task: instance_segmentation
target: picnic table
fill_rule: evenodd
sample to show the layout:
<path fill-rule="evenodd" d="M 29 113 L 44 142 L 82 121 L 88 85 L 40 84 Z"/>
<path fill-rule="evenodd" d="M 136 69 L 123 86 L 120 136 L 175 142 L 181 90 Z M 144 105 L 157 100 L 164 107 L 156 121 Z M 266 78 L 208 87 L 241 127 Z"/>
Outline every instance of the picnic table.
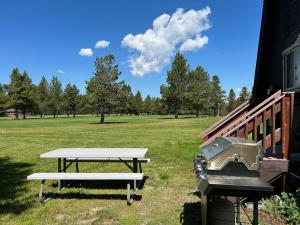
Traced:
<path fill-rule="evenodd" d="M 149 162 L 149 159 L 144 158 L 149 150 L 146 148 L 62 148 L 44 153 L 39 156 L 42 158 L 58 158 L 58 172 L 66 172 L 66 170 L 74 161 L 76 164 L 76 169 L 78 173 L 78 162 L 117 162 L 117 161 L 125 163 L 134 173 L 138 173 L 138 163 L 140 166 L 140 173 L 141 171 L 141 162 Z M 128 162 L 131 162 L 132 160 L 133 166 L 129 166 Z M 66 165 L 68 161 L 71 164 Z"/>
<path fill-rule="evenodd" d="M 146 148 L 61 148 L 41 154 L 39 158 L 54 158 L 58 160 L 58 164 L 57 173 L 36 173 L 27 177 L 28 180 L 42 180 L 39 196 L 41 201 L 43 201 L 43 192 L 45 180 L 58 180 L 58 189 L 61 190 L 61 180 L 127 180 L 127 200 L 130 204 L 133 200 L 130 196 L 130 185 L 129 181 L 133 181 L 133 190 L 135 195 L 137 190 L 136 183 L 137 180 L 142 180 L 143 178 L 141 163 L 150 162 L 150 159 L 144 158 L 149 150 Z M 123 162 L 131 169 L 132 173 L 79 173 L 78 162 Z M 75 162 L 76 164 L 76 173 L 67 173 L 67 168 L 71 166 Z M 132 167 L 129 163 L 133 163 Z"/>

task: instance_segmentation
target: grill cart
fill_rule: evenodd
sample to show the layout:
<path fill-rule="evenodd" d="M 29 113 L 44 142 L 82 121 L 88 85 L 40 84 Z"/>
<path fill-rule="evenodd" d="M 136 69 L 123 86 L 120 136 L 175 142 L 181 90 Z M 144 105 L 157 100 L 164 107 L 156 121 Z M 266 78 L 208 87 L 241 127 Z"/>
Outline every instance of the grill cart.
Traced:
<path fill-rule="evenodd" d="M 250 201 L 253 201 L 253 224 L 258 225 L 258 202 L 260 198 L 271 193 L 274 187 L 260 179 L 259 163 L 262 158 L 262 148 L 260 144 L 254 143 L 244 139 L 235 137 L 218 137 L 211 143 L 202 148 L 202 153 L 196 156 L 194 164 L 196 176 L 197 187 L 201 194 L 201 211 L 202 225 L 207 225 L 207 205 L 217 196 L 231 196 L 236 197 L 236 211 L 235 215 L 237 224 L 240 224 L 240 198 Z"/>

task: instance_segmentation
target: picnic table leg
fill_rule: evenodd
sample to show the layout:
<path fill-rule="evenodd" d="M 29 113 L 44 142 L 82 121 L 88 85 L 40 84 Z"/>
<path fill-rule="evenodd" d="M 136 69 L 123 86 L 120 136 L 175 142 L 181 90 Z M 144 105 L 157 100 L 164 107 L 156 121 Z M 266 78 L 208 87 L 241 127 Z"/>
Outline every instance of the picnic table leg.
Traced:
<path fill-rule="evenodd" d="M 66 162 L 66 158 L 63 158 L 63 171 L 65 174 L 67 169 Z M 61 181 L 61 187 L 62 189 L 65 185 L 66 186 L 67 181 Z"/>
<path fill-rule="evenodd" d="M 134 193 L 137 193 L 137 183 L 135 179 L 133 182 L 133 189 Z"/>
<path fill-rule="evenodd" d="M 58 173 L 62 172 L 61 171 L 61 158 L 58 158 Z M 62 190 L 61 189 L 61 182 L 62 181 L 58 180 L 58 191 Z"/>
<path fill-rule="evenodd" d="M 139 172 L 142 173 L 142 164 L 143 163 L 139 162 Z"/>
<path fill-rule="evenodd" d="M 63 171 L 65 174 L 66 170 L 66 158 L 63 158 Z"/>
<path fill-rule="evenodd" d="M 132 198 L 130 193 L 131 191 L 130 185 L 130 181 L 128 181 L 127 186 L 127 204 L 130 205 L 131 205 L 133 201 L 133 196 Z"/>
<path fill-rule="evenodd" d="M 133 173 L 137 173 L 138 171 L 138 165 L 137 158 L 133 158 Z"/>
<path fill-rule="evenodd" d="M 138 163 L 137 158 L 133 158 L 133 173 L 138 173 Z M 134 185 L 132 186 L 136 186 L 136 182 L 135 184 L 136 181 L 134 181 L 133 184 Z M 135 187 L 134 187 L 134 191 L 135 191 Z"/>
<path fill-rule="evenodd" d="M 44 186 L 45 180 L 43 180 L 42 179 L 40 188 L 39 193 L 39 201 L 42 202 L 44 201 L 44 193 L 43 195 L 44 190 Z"/>
<path fill-rule="evenodd" d="M 76 171 L 78 174 L 79 170 L 78 160 L 76 158 Z"/>

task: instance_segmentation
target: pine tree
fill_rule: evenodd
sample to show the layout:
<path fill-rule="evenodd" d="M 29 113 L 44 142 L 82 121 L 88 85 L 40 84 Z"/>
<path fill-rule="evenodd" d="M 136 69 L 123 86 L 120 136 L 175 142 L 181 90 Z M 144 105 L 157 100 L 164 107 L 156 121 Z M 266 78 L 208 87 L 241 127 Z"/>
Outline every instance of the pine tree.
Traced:
<path fill-rule="evenodd" d="M 168 86 L 162 85 L 160 91 L 163 99 L 168 106 L 175 114 L 175 118 L 177 119 L 178 117 L 179 111 L 183 104 L 186 90 L 186 83 L 187 75 L 189 71 L 189 67 L 186 60 L 183 55 L 184 54 L 178 53 L 177 53 L 172 63 L 172 67 L 170 71 L 168 71 L 167 76 L 167 80 Z"/>
<path fill-rule="evenodd" d="M 89 96 L 86 94 L 81 94 L 83 95 L 78 95 L 78 100 L 77 113 L 82 114 L 91 114 L 93 115 L 95 108 L 91 103 L 90 105 Z"/>
<path fill-rule="evenodd" d="M 62 89 L 62 85 L 61 83 L 56 76 L 53 76 L 51 80 L 50 86 L 49 89 L 49 107 L 52 112 L 53 116 L 53 118 L 57 117 L 62 107 L 63 100 L 62 97 L 62 93 L 63 93 Z"/>
<path fill-rule="evenodd" d="M 79 91 L 76 85 L 67 84 L 64 91 L 64 98 L 68 115 L 69 118 L 69 112 L 71 111 L 73 115 L 74 118 L 76 115 L 77 106 L 78 102 Z"/>
<path fill-rule="evenodd" d="M 241 91 L 238 98 L 238 103 L 239 105 L 243 103 L 248 100 L 249 100 L 250 96 L 250 92 L 249 94 L 247 87 L 242 87 Z"/>
<path fill-rule="evenodd" d="M 214 116 L 219 116 L 220 114 L 220 109 L 222 105 L 223 103 L 224 105 L 225 92 L 222 88 L 220 84 L 220 80 L 218 76 L 216 75 L 215 74 L 212 78 L 211 84 L 210 101 L 211 102 Z"/>
<path fill-rule="evenodd" d="M 237 104 L 236 99 L 236 95 L 233 89 L 230 89 L 227 99 L 227 111 L 228 113 L 234 110 Z"/>
<path fill-rule="evenodd" d="M 148 115 L 151 114 L 149 115 L 153 114 L 154 110 L 154 108 L 153 99 L 149 96 L 151 95 L 147 95 L 144 101 L 144 112 L 148 114 Z"/>
<path fill-rule="evenodd" d="M 104 57 L 97 58 L 95 62 L 95 71 L 93 76 L 88 83 L 87 87 L 87 91 L 92 97 L 94 99 L 97 110 L 100 110 L 101 114 L 101 118 L 99 123 L 104 123 L 105 111 L 113 105 L 114 105 L 117 99 L 118 88 L 118 84 L 117 82 L 119 75 L 118 65 L 115 64 L 115 57 L 111 54 Z"/>
<path fill-rule="evenodd" d="M 47 111 L 49 102 L 49 86 L 48 82 L 44 76 L 43 76 L 37 87 L 36 92 L 36 99 L 38 106 L 39 109 L 41 114 L 41 118 L 43 118 Z"/>
<path fill-rule="evenodd" d="M 22 75 L 16 67 L 15 70 L 14 68 L 10 77 L 10 82 L 6 87 L 8 92 L 9 100 L 9 105 L 14 108 L 16 113 L 15 113 L 17 120 L 19 116 L 19 111 L 21 110 L 23 115 L 23 119 L 26 119 L 26 115 L 27 111 L 31 109 L 33 105 L 34 101 L 33 98 L 33 85 L 31 80 L 26 71 L 24 71 Z"/>
<path fill-rule="evenodd" d="M 3 112 L 6 108 L 7 102 L 7 98 L 6 91 L 4 85 L 0 83 L 0 113 L 4 113 Z"/>
<path fill-rule="evenodd" d="M 204 111 L 209 105 L 209 101 L 208 96 L 209 96 L 211 87 L 210 82 L 210 78 L 208 73 L 201 67 L 199 66 L 195 68 L 197 69 L 191 71 L 188 76 L 187 81 L 188 81 L 187 88 L 187 98 L 188 102 L 192 109 L 196 111 L 196 116 L 199 117 L 200 111 Z"/>
<path fill-rule="evenodd" d="M 130 85 L 128 85 L 123 81 L 119 83 L 118 100 L 118 106 L 120 110 L 120 113 L 125 114 L 126 112 L 127 114 L 130 109 L 130 98 L 132 94 Z"/>
<path fill-rule="evenodd" d="M 138 115 L 143 112 L 143 100 L 141 94 L 142 93 L 138 90 L 136 94 L 136 95 L 133 96 L 132 101 L 132 107 L 133 107 L 132 109 L 134 114 L 137 115 Z"/>

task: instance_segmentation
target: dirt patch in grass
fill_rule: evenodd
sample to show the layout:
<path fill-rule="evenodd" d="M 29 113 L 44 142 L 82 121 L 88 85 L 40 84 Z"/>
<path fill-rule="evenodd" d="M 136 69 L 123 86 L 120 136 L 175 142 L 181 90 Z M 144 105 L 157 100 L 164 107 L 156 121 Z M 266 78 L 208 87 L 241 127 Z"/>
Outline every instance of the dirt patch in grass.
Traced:
<path fill-rule="evenodd" d="M 286 225 L 287 223 L 287 222 L 280 218 L 277 218 L 273 215 L 271 215 L 267 213 L 262 210 L 260 210 L 259 213 L 259 220 L 260 224 L 265 225 L 269 224 L 272 225 Z"/>

